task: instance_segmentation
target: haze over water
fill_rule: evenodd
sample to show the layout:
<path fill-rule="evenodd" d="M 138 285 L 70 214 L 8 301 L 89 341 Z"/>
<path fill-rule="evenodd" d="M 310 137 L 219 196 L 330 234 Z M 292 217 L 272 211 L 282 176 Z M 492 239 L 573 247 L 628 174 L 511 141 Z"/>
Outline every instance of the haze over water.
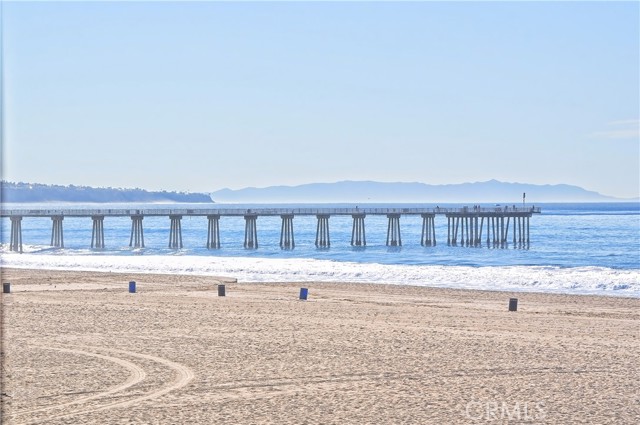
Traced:
<path fill-rule="evenodd" d="M 366 248 L 350 247 L 352 220 L 350 216 L 332 216 L 329 223 L 332 248 L 320 251 L 315 246 L 316 216 L 296 216 L 294 220 L 295 250 L 281 250 L 279 246 L 281 217 L 259 217 L 257 223 L 259 249 L 245 250 L 243 245 L 245 221 L 242 217 L 220 217 L 221 250 L 206 250 L 207 217 L 183 217 L 182 222 L 183 250 L 168 249 L 170 223 L 168 217 L 144 217 L 145 249 L 133 249 L 128 246 L 131 228 L 130 217 L 105 217 L 105 250 L 91 250 L 91 222 L 89 218 L 64 218 L 64 249 L 51 248 L 51 218 L 24 218 L 22 223 L 24 254 L 9 252 L 10 223 L 7 218 L 2 220 L 2 264 L 9 267 L 163 273 L 182 273 L 236 277 L 241 281 L 348 281 L 462 288 L 634 296 L 640 296 L 640 205 L 636 203 L 597 203 L 592 204 L 535 204 L 542 207 L 542 214 L 535 214 L 530 221 L 531 240 L 527 250 L 514 243 L 510 227 L 507 248 L 487 247 L 485 233 L 480 247 L 447 246 L 447 222 L 444 216 L 436 217 L 436 247 L 420 246 L 422 220 L 420 216 L 402 216 L 400 222 L 403 247 L 397 248 L 386 247 L 387 217 L 370 215 L 366 217 Z M 23 205 L 5 204 L 3 208 L 85 208 L 89 209 L 124 208 L 138 209 L 161 208 L 235 208 L 354 207 L 342 204 L 267 205 L 177 204 L 172 205 L 60 204 Z M 433 207 L 425 204 L 364 204 L 359 207 Z"/>

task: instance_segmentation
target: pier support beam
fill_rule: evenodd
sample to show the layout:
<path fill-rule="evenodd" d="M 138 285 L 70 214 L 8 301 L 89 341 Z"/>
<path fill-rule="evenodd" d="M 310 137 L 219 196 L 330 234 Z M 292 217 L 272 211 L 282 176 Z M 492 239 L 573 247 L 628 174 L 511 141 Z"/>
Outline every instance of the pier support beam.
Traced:
<path fill-rule="evenodd" d="M 104 237 L 104 215 L 95 215 L 91 216 L 93 224 L 91 244 L 91 248 L 101 249 L 105 248 Z"/>
<path fill-rule="evenodd" d="M 11 226 L 11 232 L 10 247 L 10 251 L 23 253 L 22 240 L 22 235 L 21 226 L 22 216 L 10 216 Z"/>
<path fill-rule="evenodd" d="M 462 216 L 461 219 L 461 246 L 469 246 L 469 221 L 467 216 Z M 466 231 L 466 235 L 465 237 L 465 233 Z"/>
<path fill-rule="evenodd" d="M 519 242 L 521 246 L 523 246 L 525 242 L 525 228 L 524 217 L 518 217 L 519 238 Z"/>
<path fill-rule="evenodd" d="M 400 229 L 400 224 L 399 220 L 400 218 L 400 214 L 394 214 L 387 214 L 388 222 L 388 227 L 386 245 L 389 246 L 402 246 L 401 236 Z"/>
<path fill-rule="evenodd" d="M 142 222 L 144 216 L 140 214 L 136 214 L 131 216 L 132 223 L 130 241 L 129 246 L 136 248 L 144 248 L 144 236 Z"/>
<path fill-rule="evenodd" d="M 496 223 L 498 222 L 499 224 L 499 218 L 495 216 L 493 216 L 491 217 L 492 223 L 492 239 L 493 245 L 495 248 L 498 243 L 498 239 Z"/>
<path fill-rule="evenodd" d="M 504 246 L 508 245 L 508 235 L 510 223 L 510 216 L 507 216 L 505 232 L 504 236 L 503 245 Z M 515 232 L 516 228 L 516 218 L 514 216 L 513 226 L 513 230 L 511 231 Z"/>
<path fill-rule="evenodd" d="M 245 230 L 244 249 L 258 249 L 257 228 L 257 214 L 248 214 L 244 215 L 245 223 Z"/>
<path fill-rule="evenodd" d="M 293 249 L 295 246 L 293 228 L 293 222 L 294 214 L 285 214 L 281 216 L 282 222 L 280 240 L 280 245 L 281 249 Z"/>
<path fill-rule="evenodd" d="M 468 247 L 472 245 L 473 232 L 472 223 L 472 217 L 468 216 L 464 216 L 462 219 L 464 223 L 463 230 L 463 232 L 466 231 L 466 236 L 462 244 L 462 246 L 464 246 Z"/>
<path fill-rule="evenodd" d="M 435 214 L 421 214 L 423 219 L 421 239 L 421 246 L 436 246 L 435 227 Z M 448 221 L 448 243 L 450 243 L 450 237 L 449 233 L 450 229 L 449 217 L 447 217 Z"/>
<path fill-rule="evenodd" d="M 492 217 L 488 216 L 487 217 L 486 236 L 486 241 L 487 247 L 490 247 L 490 243 L 491 223 Z"/>
<path fill-rule="evenodd" d="M 451 244 L 456 247 L 457 243 L 458 230 L 461 219 L 458 215 L 457 217 L 451 217 L 452 221 L 452 239 Z"/>
<path fill-rule="evenodd" d="M 467 241 L 467 246 L 472 246 L 473 244 L 473 217 L 468 216 L 466 217 L 465 218 L 465 225 L 467 228 L 467 238 L 466 243 Z"/>
<path fill-rule="evenodd" d="M 358 214 L 352 214 L 353 222 L 351 242 L 351 246 L 366 246 L 365 224 L 364 220 L 367 215 L 363 213 Z"/>
<path fill-rule="evenodd" d="M 330 248 L 329 223 L 329 219 L 330 215 L 326 214 L 318 214 L 317 217 L 317 229 L 316 233 L 315 246 L 318 248 Z"/>
<path fill-rule="evenodd" d="M 63 222 L 64 216 L 51 216 L 52 224 L 52 232 L 51 241 L 50 245 L 54 247 L 64 248 L 63 227 Z"/>
<path fill-rule="evenodd" d="M 514 218 L 514 233 L 513 237 L 514 249 L 517 243 L 519 247 L 524 248 L 528 248 L 530 243 L 529 226 L 529 222 L 530 216 L 525 215 L 521 215 Z"/>
<path fill-rule="evenodd" d="M 514 248 L 521 248 L 528 247 L 529 241 L 529 221 L 530 215 L 519 213 L 518 214 L 508 213 L 507 214 L 498 212 L 487 215 L 486 238 L 487 247 L 502 248 L 508 247 L 509 239 L 509 231 L 511 230 L 512 234 L 511 238 Z M 481 222 L 478 237 L 482 236 L 483 228 L 483 223 Z"/>
<path fill-rule="evenodd" d="M 468 246 L 476 247 L 478 245 L 479 217 L 476 215 L 471 215 L 468 217 L 469 221 L 469 239 Z"/>
<path fill-rule="evenodd" d="M 506 224 L 505 221 L 505 217 L 501 216 L 501 243 L 501 247 L 504 248 L 507 242 L 507 234 L 508 226 L 507 228 L 508 220 Z"/>
<path fill-rule="evenodd" d="M 219 223 L 220 215 L 208 215 L 208 228 L 207 245 L 207 249 L 220 249 L 220 242 Z"/>
<path fill-rule="evenodd" d="M 174 249 L 179 249 L 183 248 L 182 236 L 181 227 L 181 223 L 182 215 L 171 215 L 169 216 L 171 224 L 168 247 Z"/>
<path fill-rule="evenodd" d="M 487 246 L 491 248 L 491 243 L 494 248 L 500 247 L 504 248 L 507 242 L 507 238 L 509 223 L 509 217 L 507 217 L 507 222 L 505 226 L 505 219 L 504 215 L 492 215 L 487 218 Z"/>

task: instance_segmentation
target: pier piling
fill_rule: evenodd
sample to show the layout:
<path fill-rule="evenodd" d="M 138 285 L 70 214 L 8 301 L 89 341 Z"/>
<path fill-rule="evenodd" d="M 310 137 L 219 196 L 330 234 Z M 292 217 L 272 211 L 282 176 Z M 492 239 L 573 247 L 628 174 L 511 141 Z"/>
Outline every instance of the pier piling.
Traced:
<path fill-rule="evenodd" d="M 144 216 L 140 214 L 136 214 L 131 216 L 132 223 L 130 241 L 128 246 L 135 248 L 145 248 L 144 240 L 144 236 L 142 222 Z"/>
<path fill-rule="evenodd" d="M 388 228 L 387 233 L 386 246 L 401 246 L 402 244 L 400 230 L 400 224 L 399 220 L 400 218 L 400 214 L 387 214 L 388 222 Z"/>
<path fill-rule="evenodd" d="M 365 224 L 364 220 L 366 216 L 363 212 L 358 214 L 352 214 L 353 222 L 351 242 L 351 246 L 366 246 Z"/>
<path fill-rule="evenodd" d="M 174 249 L 179 249 L 183 248 L 182 236 L 181 227 L 181 223 L 182 215 L 170 215 L 169 217 L 171 222 L 169 239 L 169 243 L 168 247 Z"/>
<path fill-rule="evenodd" d="M 23 253 L 22 240 L 22 233 L 21 226 L 22 216 L 10 216 L 11 225 L 10 246 L 10 251 Z"/>
<path fill-rule="evenodd" d="M 421 246 L 436 246 L 435 227 L 435 214 L 420 214 L 423 220 L 421 238 Z M 450 244 L 450 234 L 449 236 L 450 228 L 449 219 L 448 222 L 448 244 Z"/>
<path fill-rule="evenodd" d="M 458 245 L 457 244 L 458 231 L 460 222 L 460 217 L 455 217 L 454 221 L 454 225 L 452 239 L 452 245 L 454 246 Z"/>
<path fill-rule="evenodd" d="M 317 214 L 317 229 L 316 233 L 315 246 L 318 248 L 330 248 L 329 223 L 329 214 Z"/>
<path fill-rule="evenodd" d="M 220 249 L 220 236 L 219 223 L 220 215 L 216 214 L 207 216 L 208 220 L 208 228 L 207 245 L 207 249 Z"/>
<path fill-rule="evenodd" d="M 281 216 L 282 222 L 280 238 L 280 249 L 293 249 L 295 246 L 293 230 L 293 222 L 294 214 L 285 214 Z"/>
<path fill-rule="evenodd" d="M 52 223 L 52 232 L 51 241 L 50 245 L 54 247 L 64 248 L 63 225 L 62 225 L 64 217 L 60 215 L 51 217 Z"/>
<path fill-rule="evenodd" d="M 257 228 L 257 214 L 248 214 L 244 216 L 245 222 L 245 230 L 244 249 L 258 249 Z"/>
<path fill-rule="evenodd" d="M 91 216 L 93 224 L 91 244 L 91 248 L 101 249 L 105 248 L 104 237 L 104 215 L 93 215 Z"/>

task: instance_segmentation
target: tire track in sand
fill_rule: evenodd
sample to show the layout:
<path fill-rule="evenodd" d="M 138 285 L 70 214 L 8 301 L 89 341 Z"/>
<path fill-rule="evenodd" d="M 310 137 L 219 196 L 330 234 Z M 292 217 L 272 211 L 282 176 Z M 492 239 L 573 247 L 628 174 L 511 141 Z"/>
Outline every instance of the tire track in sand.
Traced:
<path fill-rule="evenodd" d="M 88 402 L 120 393 L 132 386 L 143 381 L 147 375 L 145 371 L 137 365 L 122 358 L 100 354 L 94 351 L 104 351 L 134 357 L 159 363 L 173 370 L 176 376 L 169 384 L 144 395 L 87 408 L 59 414 L 47 415 L 48 420 L 89 413 L 115 408 L 128 407 L 144 401 L 158 398 L 170 392 L 185 386 L 195 377 L 192 370 L 182 364 L 159 357 L 119 349 L 100 347 L 91 347 L 65 348 L 50 346 L 37 346 L 38 348 L 55 350 L 99 358 L 113 362 L 122 366 L 129 370 L 130 374 L 126 381 L 106 391 L 60 404 L 14 413 L 18 417 L 27 414 L 58 409 L 78 404 L 83 404 Z M 42 422 L 34 419 L 25 423 Z"/>
<path fill-rule="evenodd" d="M 132 386 L 144 380 L 146 376 L 146 372 L 142 368 L 135 364 L 126 360 L 120 358 L 74 349 L 46 346 L 36 346 L 36 348 L 65 352 L 99 358 L 115 363 L 126 368 L 130 373 L 126 381 L 106 391 L 89 396 L 78 398 L 69 402 L 62 403 L 28 410 L 19 412 L 14 415 L 18 416 L 38 412 L 52 410 L 61 408 L 76 404 L 85 403 L 92 400 L 104 397 L 123 391 Z"/>

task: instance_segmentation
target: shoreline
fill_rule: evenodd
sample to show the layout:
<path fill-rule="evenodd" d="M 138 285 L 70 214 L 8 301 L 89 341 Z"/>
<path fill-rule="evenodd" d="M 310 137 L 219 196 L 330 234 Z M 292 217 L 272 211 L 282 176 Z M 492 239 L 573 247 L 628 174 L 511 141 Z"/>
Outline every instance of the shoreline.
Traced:
<path fill-rule="evenodd" d="M 615 290 L 604 293 L 590 292 L 571 292 L 563 288 L 547 288 L 536 290 L 532 288 L 522 288 L 518 287 L 493 289 L 489 288 L 479 288 L 458 286 L 454 283 L 448 284 L 437 283 L 429 285 L 423 284 L 390 282 L 391 283 L 337 279 L 333 280 L 314 279 L 286 280 L 241 280 L 236 277 L 198 271 L 183 272 L 179 271 L 154 271 L 150 272 L 137 270 L 119 270 L 113 271 L 95 268 L 84 268 L 80 267 L 72 269 L 65 267 L 60 268 L 17 266 L 3 264 L 0 268 L 0 278 L 4 279 L 2 270 L 28 270 L 34 272 L 40 271 L 65 272 L 97 273 L 112 274 L 150 276 L 154 275 L 163 276 L 169 276 L 178 275 L 186 277 L 197 277 L 218 280 L 242 282 L 242 284 L 285 284 L 302 285 L 314 283 L 335 284 L 378 285 L 387 285 L 403 287 L 469 291 L 518 294 L 549 294 L 573 296 L 586 296 L 620 298 L 640 299 L 640 294 L 629 293 L 619 292 Z M 441 266 L 446 267 L 464 268 L 469 266 Z"/>
<path fill-rule="evenodd" d="M 10 424 L 43 421 L 51 424 L 140 423 L 368 423 L 573 423 L 634 423 L 640 411 L 635 399 L 640 351 L 637 330 L 640 323 L 640 300 L 635 298 L 439 288 L 379 284 L 308 282 L 309 300 L 298 300 L 300 283 L 247 283 L 207 276 L 14 269 L 1 269 L 3 280 L 11 282 L 11 293 L 2 295 L 3 416 Z M 508 304 L 510 296 L 518 297 L 518 311 L 508 312 Z M 217 284 L 224 282 L 227 296 L 218 297 Z M 137 281 L 137 293 L 128 293 L 128 281 Z"/>

